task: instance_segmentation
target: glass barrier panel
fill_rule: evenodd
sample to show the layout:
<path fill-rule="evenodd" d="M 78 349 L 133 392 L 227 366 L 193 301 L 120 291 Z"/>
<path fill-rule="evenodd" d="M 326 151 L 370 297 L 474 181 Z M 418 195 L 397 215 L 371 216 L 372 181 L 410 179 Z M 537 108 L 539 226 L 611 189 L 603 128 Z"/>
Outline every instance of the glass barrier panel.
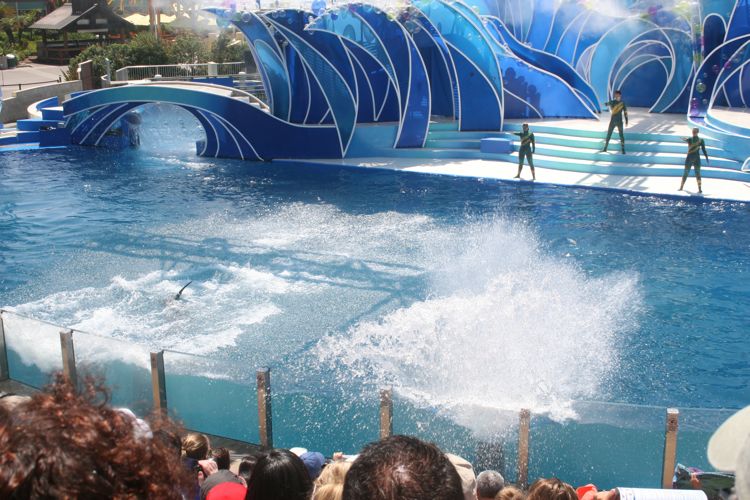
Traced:
<path fill-rule="evenodd" d="M 593 402 L 575 402 L 573 406 L 574 418 L 558 421 L 542 415 L 532 414 L 530 436 L 529 483 L 537 478 L 555 476 L 575 486 L 593 483 L 601 489 L 619 486 L 646 487 L 660 488 L 666 417 L 666 408 L 640 406 Z"/>
<path fill-rule="evenodd" d="M 256 371 L 254 367 L 227 360 L 220 360 L 171 351 L 164 351 L 164 358 L 167 404 L 170 414 L 184 424 L 188 429 L 233 439 L 254 443 L 259 443 L 256 379 Z"/>
<path fill-rule="evenodd" d="M 514 412 L 477 406 L 466 408 L 437 408 L 418 405 L 409 399 L 394 393 L 393 426 L 394 434 L 402 434 L 411 435 L 435 444 L 444 452 L 458 455 L 471 463 L 476 473 L 486 470 L 498 470 L 509 483 L 517 480 L 518 413 Z"/>
<path fill-rule="evenodd" d="M 125 342 L 78 331 L 74 331 L 73 336 L 77 370 L 80 378 L 82 374 L 89 373 L 102 376 L 111 393 L 111 404 L 116 407 L 127 407 L 140 416 L 149 414 L 153 409 L 153 398 L 151 386 L 150 353 L 148 349 L 131 342 Z"/>
<path fill-rule="evenodd" d="M 680 408 L 677 438 L 677 462 L 689 467 L 695 467 L 705 471 L 713 471 L 714 469 L 709 463 L 707 457 L 708 442 L 711 436 L 720 425 L 737 411 L 737 409 L 714 409 Z"/>
<path fill-rule="evenodd" d="M 313 451 L 318 451 L 329 457 L 335 452 L 340 451 L 346 454 L 357 454 L 365 444 L 379 439 L 379 393 L 375 390 L 367 390 L 353 389 L 345 384 L 339 384 L 332 380 L 303 380 L 307 374 L 299 373 L 293 369 L 272 369 L 273 417 L 274 445 L 278 447 L 303 447 Z M 315 387 L 314 393 L 310 391 L 309 387 Z M 320 373 L 312 376 L 319 377 Z"/>
<path fill-rule="evenodd" d="M 2 316 L 6 345 L 10 378 L 33 387 L 40 388 L 51 381 L 51 374 L 62 369 L 62 360 L 60 338 L 59 332 L 65 328 L 22 316 L 12 312 L 3 311 Z"/>

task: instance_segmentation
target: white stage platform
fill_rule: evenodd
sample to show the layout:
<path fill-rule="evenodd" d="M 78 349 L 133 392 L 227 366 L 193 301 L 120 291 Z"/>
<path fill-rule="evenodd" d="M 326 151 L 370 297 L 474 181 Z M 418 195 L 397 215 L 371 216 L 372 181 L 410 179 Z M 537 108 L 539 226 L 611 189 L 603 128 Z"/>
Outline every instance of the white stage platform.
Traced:
<path fill-rule="evenodd" d="M 634 134 L 634 140 L 626 139 L 626 146 L 639 144 L 646 152 L 629 152 L 627 157 L 618 153 L 620 146 L 616 130 L 610 143 L 610 153 L 592 155 L 589 159 L 555 158 L 537 153 L 536 157 L 551 159 L 545 166 L 536 166 L 536 182 L 557 185 L 618 190 L 647 195 L 750 202 L 750 173 L 747 182 L 718 178 L 703 178 L 703 194 L 699 194 L 693 171 L 685 184 L 685 191 L 678 191 L 685 155 L 677 152 L 670 154 L 656 152 L 660 141 L 656 137 L 653 142 L 636 134 L 656 134 L 689 137 L 692 128 L 683 114 L 652 114 L 642 108 L 629 109 L 629 125 L 624 132 Z M 451 158 L 443 150 L 439 157 L 429 158 L 430 150 L 425 150 L 425 158 L 368 157 L 322 160 L 304 160 L 309 163 L 395 170 L 431 174 L 492 179 L 516 182 L 517 163 L 508 160 Z M 588 149 L 576 148 L 593 153 L 601 147 L 603 135 L 606 131 L 609 115 L 603 112 L 601 120 L 566 119 L 528 120 L 532 131 L 535 127 L 560 128 L 561 135 L 568 131 L 590 131 Z M 670 156 L 672 175 L 658 175 L 659 170 L 653 169 L 654 175 L 618 175 L 610 171 L 603 173 L 580 172 L 570 165 L 580 165 L 582 170 L 588 165 L 605 166 L 616 172 L 619 167 L 633 166 L 632 159 L 643 156 L 656 158 Z M 717 146 L 711 146 L 710 134 L 706 134 L 709 155 L 719 162 L 722 151 Z M 531 181 L 530 169 L 525 165 L 521 182 Z M 542 133 L 537 137 L 537 147 L 544 146 L 546 134 Z M 714 164 L 706 165 L 704 159 L 702 172 L 718 169 Z M 736 112 L 736 120 L 747 120 L 748 113 Z M 547 150 L 566 150 L 570 147 L 547 145 Z M 550 168 L 550 164 L 558 163 L 566 169 Z M 525 120 L 507 120 L 508 123 L 520 123 Z M 677 138 L 676 146 L 680 152 L 682 145 Z M 640 163 L 641 167 L 654 165 Z"/>

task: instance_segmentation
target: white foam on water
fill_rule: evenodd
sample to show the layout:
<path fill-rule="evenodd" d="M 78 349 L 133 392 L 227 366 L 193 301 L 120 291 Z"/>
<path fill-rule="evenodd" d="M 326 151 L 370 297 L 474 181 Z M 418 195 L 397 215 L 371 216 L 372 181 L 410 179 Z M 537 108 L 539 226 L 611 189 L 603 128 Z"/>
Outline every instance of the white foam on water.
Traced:
<path fill-rule="evenodd" d="M 180 300 L 173 298 L 186 281 L 177 271 L 154 271 L 129 279 L 119 275 L 112 277 L 108 285 L 100 288 L 92 287 L 54 293 L 39 300 L 14 307 L 14 312 L 44 320 L 54 321 L 74 329 L 124 341 L 136 341 L 154 349 L 174 349 L 196 354 L 209 354 L 223 348 L 233 346 L 247 326 L 261 323 L 270 317 L 281 313 L 281 309 L 272 303 L 272 296 L 287 293 L 295 288 L 283 279 L 245 266 L 233 265 L 218 265 L 213 268 L 213 278 L 202 282 L 194 282 L 185 289 Z M 237 308 L 230 315 L 225 312 Z"/>
<path fill-rule="evenodd" d="M 271 207 L 254 216 L 236 217 L 226 213 L 212 213 L 204 218 L 160 226 L 126 239 L 113 253 L 100 246 L 91 249 L 107 266 L 97 265 L 89 253 L 65 268 L 64 273 L 100 272 L 102 285 L 57 292 L 16 307 L 19 313 L 155 349 L 170 349 L 212 357 L 236 346 L 253 352 L 235 352 L 236 356 L 262 363 L 261 350 L 274 360 L 308 347 L 310 342 L 322 338 L 309 354 L 315 362 L 306 364 L 299 380 L 305 380 L 310 366 L 317 366 L 322 380 L 334 378 L 351 385 L 393 384 L 399 393 L 419 405 L 439 408 L 478 433 L 490 433 L 499 413 L 524 407 L 559 418 L 572 417 L 571 401 L 604 398 L 608 376 L 618 368 L 620 339 L 637 328 L 641 304 L 637 274 L 620 271 L 597 277 L 586 275 L 571 258 L 557 257 L 548 252 L 531 228 L 499 218 L 446 226 L 426 215 L 393 212 L 349 213 L 327 204 L 290 203 Z M 152 236 L 163 240 L 170 253 L 165 256 L 150 249 L 141 256 L 139 242 Z M 151 270 L 126 274 L 133 257 Z M 195 279 L 178 302 L 172 297 L 189 279 Z M 359 313 L 367 318 L 344 332 L 339 325 L 349 324 Z M 252 332 L 251 344 L 239 342 Z M 162 269 L 164 262 L 174 262 L 174 268 Z M 304 351 L 294 355 L 307 361 Z"/>
<path fill-rule="evenodd" d="M 377 385 L 392 384 L 399 393 L 420 405 L 443 408 L 455 420 L 481 434 L 496 430 L 486 415 L 488 409 L 513 410 L 528 408 L 560 419 L 574 416 L 570 406 L 574 400 L 599 397 L 606 388 L 607 376 L 619 367 L 618 340 L 636 328 L 641 307 L 637 274 L 620 272 L 600 277 L 588 276 L 569 260 L 547 254 L 534 233 L 524 226 L 499 219 L 471 224 L 432 248 L 430 297 L 387 314 L 380 320 L 360 323 L 342 335 L 330 335 L 315 347 L 321 363 L 338 362 L 342 381 L 354 377 Z"/>
<path fill-rule="evenodd" d="M 367 273 L 337 273 L 341 269 L 365 270 L 372 268 L 388 280 L 423 272 L 411 264 L 421 252 L 412 253 L 416 242 L 428 241 L 439 233 L 429 217 L 391 212 L 370 214 L 349 214 L 327 205 L 291 203 L 252 217 L 237 218 L 226 213 L 212 213 L 203 218 L 138 231 L 112 243 L 113 252 L 101 241 L 53 272 L 46 281 L 51 284 L 70 283 L 73 276 L 86 275 L 102 284 L 54 292 L 33 301 L 17 305 L 13 309 L 20 314 L 123 342 L 122 351 L 135 344 L 151 349 L 170 349 L 198 355 L 225 355 L 218 352 L 232 348 L 250 331 L 261 334 L 254 340 L 275 351 L 296 346 L 274 339 L 280 332 L 272 329 L 267 336 L 260 324 L 288 314 L 298 323 L 324 323 L 325 316 L 352 314 L 341 294 L 348 287 L 368 290 Z M 318 317 L 310 318 L 292 308 L 302 300 Z M 194 282 L 184 290 L 180 301 L 173 296 L 189 279 Z M 143 252 L 140 242 L 154 240 Z M 154 250 L 163 239 L 166 251 Z M 325 324 L 348 321 L 345 316 Z M 113 353 L 114 358 L 123 359 L 123 351 Z M 318 333 L 321 337 L 328 327 L 319 327 Z M 45 354 L 59 359 L 59 351 Z M 141 347 L 132 357 L 142 356 Z M 24 350 L 35 350 L 32 344 Z"/>

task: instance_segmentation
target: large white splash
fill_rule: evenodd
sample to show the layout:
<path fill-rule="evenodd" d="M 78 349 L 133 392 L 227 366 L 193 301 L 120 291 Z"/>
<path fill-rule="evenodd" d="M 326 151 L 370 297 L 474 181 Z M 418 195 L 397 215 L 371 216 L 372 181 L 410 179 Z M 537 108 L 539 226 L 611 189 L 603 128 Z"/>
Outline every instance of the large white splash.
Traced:
<path fill-rule="evenodd" d="M 641 305 L 637 274 L 617 271 L 603 276 L 589 276 L 570 258 L 550 253 L 531 228 L 499 217 L 462 224 L 445 224 L 427 215 L 392 212 L 350 213 L 327 204 L 290 203 L 246 217 L 219 214 L 152 228 L 113 242 L 94 245 L 43 280 L 49 283 L 72 283 L 79 274 L 95 284 L 58 291 L 14 307 L 19 313 L 100 335 L 150 347 L 234 359 L 251 368 L 263 364 L 304 365 L 295 379 L 304 385 L 313 380 L 359 380 L 359 384 L 393 384 L 399 393 L 419 404 L 445 409 L 454 419 L 481 433 L 479 422 L 497 422 L 496 410 L 516 410 L 524 406 L 557 417 L 571 416 L 571 401 L 583 399 L 606 399 L 607 377 L 618 368 L 620 339 L 637 328 Z M 171 298 L 188 279 L 194 280 L 178 302 Z"/>
<path fill-rule="evenodd" d="M 362 322 L 342 335 L 333 335 L 321 341 L 316 350 L 323 363 L 335 360 L 341 365 L 342 380 L 353 376 L 377 384 L 391 384 L 401 394 L 422 405 L 444 408 L 453 418 L 480 433 L 495 431 L 486 411 L 527 408 L 559 418 L 572 416 L 570 404 L 574 400 L 605 397 L 607 376 L 618 368 L 620 339 L 636 327 L 641 304 L 636 274 L 619 272 L 599 277 L 588 276 L 571 261 L 547 254 L 533 231 L 501 219 L 471 225 L 433 251 L 430 297 L 393 312 L 378 321 Z"/>

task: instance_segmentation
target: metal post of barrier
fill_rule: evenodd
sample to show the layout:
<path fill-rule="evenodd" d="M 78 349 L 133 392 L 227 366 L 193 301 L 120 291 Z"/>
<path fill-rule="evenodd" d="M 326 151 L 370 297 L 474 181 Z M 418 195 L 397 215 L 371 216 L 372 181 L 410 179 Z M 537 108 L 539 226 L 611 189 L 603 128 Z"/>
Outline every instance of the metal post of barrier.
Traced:
<path fill-rule="evenodd" d="M 526 409 L 522 409 L 519 414 L 519 430 L 518 453 L 518 458 L 517 473 L 518 477 L 517 482 L 523 490 L 528 486 L 528 472 L 529 450 L 530 428 L 530 410 Z"/>
<path fill-rule="evenodd" d="M 5 339 L 4 325 L 2 315 L 3 311 L 0 310 L 0 381 L 6 380 L 10 378 L 9 372 L 9 368 L 7 354 L 7 349 Z"/>
<path fill-rule="evenodd" d="M 679 410 L 675 408 L 668 408 L 666 412 L 666 422 L 665 437 L 663 459 L 662 482 L 662 488 L 668 489 L 672 489 L 672 482 L 676 463 L 677 441 L 677 436 L 679 420 Z"/>
<path fill-rule="evenodd" d="M 271 395 L 270 368 L 263 368 L 256 371 L 257 387 L 258 411 L 259 433 L 261 447 L 265 449 L 273 448 L 272 418 Z"/>
<path fill-rule="evenodd" d="M 77 375 L 75 355 L 74 349 L 73 332 L 72 330 L 64 330 L 59 333 L 60 337 L 63 368 L 63 373 L 74 386 L 77 386 Z"/>
<path fill-rule="evenodd" d="M 152 390 L 153 396 L 153 407 L 156 412 L 166 414 L 167 410 L 167 399 L 164 364 L 164 351 L 150 352 Z"/>
<path fill-rule="evenodd" d="M 380 390 L 380 440 L 389 437 L 393 434 L 393 408 L 392 387 L 388 386 Z"/>

